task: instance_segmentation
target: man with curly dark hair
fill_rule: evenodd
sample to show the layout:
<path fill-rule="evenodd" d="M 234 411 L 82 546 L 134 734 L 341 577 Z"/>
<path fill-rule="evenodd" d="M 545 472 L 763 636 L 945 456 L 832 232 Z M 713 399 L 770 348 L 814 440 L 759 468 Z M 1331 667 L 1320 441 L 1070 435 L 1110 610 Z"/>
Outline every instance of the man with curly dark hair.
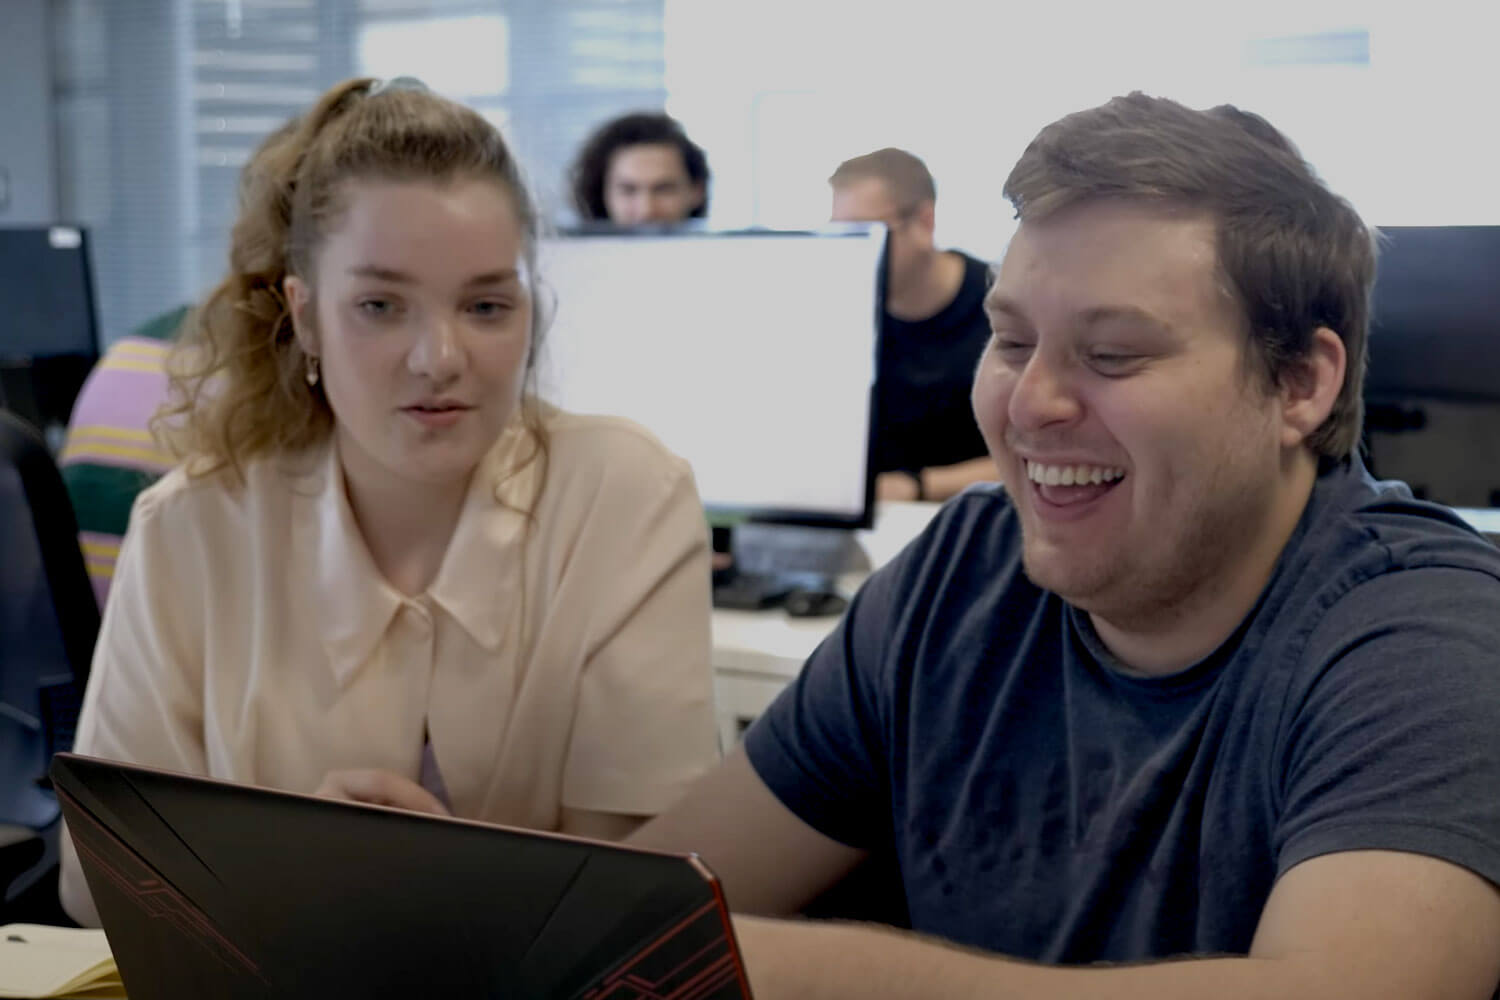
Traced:
<path fill-rule="evenodd" d="M 574 208 L 583 220 L 612 222 L 620 224 L 669 223 L 707 215 L 710 173 L 704 151 L 689 139 L 679 122 L 661 112 L 635 112 L 612 119 L 599 126 L 586 140 L 570 173 Z"/>

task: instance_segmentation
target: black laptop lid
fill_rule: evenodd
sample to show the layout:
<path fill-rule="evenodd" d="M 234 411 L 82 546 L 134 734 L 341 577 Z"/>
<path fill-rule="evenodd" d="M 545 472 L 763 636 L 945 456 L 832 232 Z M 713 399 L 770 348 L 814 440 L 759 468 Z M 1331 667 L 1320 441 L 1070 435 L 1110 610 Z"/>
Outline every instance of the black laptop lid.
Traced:
<path fill-rule="evenodd" d="M 718 884 L 699 860 L 552 835 L 350 804 L 62 754 L 55 757 L 51 773 L 90 889 L 131 1000 L 187 997 L 412 997 L 453 988 L 473 997 L 724 1000 L 749 997 Z"/>

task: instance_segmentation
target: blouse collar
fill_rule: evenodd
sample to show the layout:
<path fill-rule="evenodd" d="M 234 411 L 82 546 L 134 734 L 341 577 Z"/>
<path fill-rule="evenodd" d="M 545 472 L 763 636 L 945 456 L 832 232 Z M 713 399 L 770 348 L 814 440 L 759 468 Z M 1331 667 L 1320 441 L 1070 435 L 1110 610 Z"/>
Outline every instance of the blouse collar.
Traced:
<path fill-rule="evenodd" d="M 424 599 L 451 616 L 478 645 L 491 653 L 499 647 L 513 618 L 508 609 L 521 595 L 522 546 L 541 476 L 542 455 L 516 469 L 535 446 L 535 438 L 517 421 L 507 427 L 476 469 L 445 556 Z M 401 608 L 415 599 L 407 599 L 380 574 L 353 516 L 334 442 L 329 440 L 297 492 L 301 501 L 293 518 L 293 556 L 303 563 L 298 575 L 309 583 L 321 640 L 337 682 L 341 688 L 375 652 Z"/>

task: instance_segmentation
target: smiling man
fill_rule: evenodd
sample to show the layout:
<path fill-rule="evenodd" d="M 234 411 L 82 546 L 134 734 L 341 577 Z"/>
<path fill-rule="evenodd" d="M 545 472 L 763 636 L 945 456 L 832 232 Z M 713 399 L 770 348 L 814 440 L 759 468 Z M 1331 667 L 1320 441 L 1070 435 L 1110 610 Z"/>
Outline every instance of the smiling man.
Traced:
<path fill-rule="evenodd" d="M 1500 973 L 1500 554 L 1448 511 L 1367 476 L 1357 454 L 1374 235 L 1265 120 L 1226 106 L 1203 112 L 1138 94 L 1054 122 L 1029 146 L 1004 186 L 1022 221 L 985 304 L 994 332 L 973 380 L 973 409 L 1004 486 L 975 486 L 946 505 L 923 536 L 867 582 L 838 628 L 725 764 L 636 838 L 644 845 L 699 851 L 722 878 L 730 904 L 744 913 L 791 915 L 873 853 L 897 858 L 914 935 L 862 925 L 742 919 L 737 927 L 757 997 L 1218 997 L 1491 998 Z"/>

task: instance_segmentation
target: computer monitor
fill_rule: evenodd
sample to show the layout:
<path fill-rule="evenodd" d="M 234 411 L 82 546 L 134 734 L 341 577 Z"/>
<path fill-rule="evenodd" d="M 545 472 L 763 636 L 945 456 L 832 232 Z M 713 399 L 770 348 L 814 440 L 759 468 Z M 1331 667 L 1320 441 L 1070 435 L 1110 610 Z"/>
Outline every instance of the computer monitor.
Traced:
<path fill-rule="evenodd" d="M 1383 227 L 1372 314 L 1366 394 L 1371 398 L 1402 397 L 1455 400 L 1500 401 L 1500 226 L 1443 226 L 1435 227 Z"/>
<path fill-rule="evenodd" d="M 690 461 L 709 519 L 852 528 L 870 525 L 873 505 L 870 444 L 878 330 L 882 311 L 884 226 L 856 225 L 804 230 L 720 230 L 694 227 L 648 230 L 569 229 L 543 241 L 539 260 L 544 292 L 555 294 L 555 313 L 539 363 L 540 394 L 569 411 L 627 416 L 652 430 L 668 448 Z"/>
<path fill-rule="evenodd" d="M 1460 507 L 1500 506 L 1500 226 L 1383 227 L 1372 314 L 1366 396 L 1365 445 L 1370 468 L 1376 475 L 1406 481 L 1418 495 Z"/>
<path fill-rule="evenodd" d="M 0 227 L 0 404 L 43 430 L 54 443 L 68 419 L 77 394 L 100 353 L 86 231 L 69 226 Z"/>

